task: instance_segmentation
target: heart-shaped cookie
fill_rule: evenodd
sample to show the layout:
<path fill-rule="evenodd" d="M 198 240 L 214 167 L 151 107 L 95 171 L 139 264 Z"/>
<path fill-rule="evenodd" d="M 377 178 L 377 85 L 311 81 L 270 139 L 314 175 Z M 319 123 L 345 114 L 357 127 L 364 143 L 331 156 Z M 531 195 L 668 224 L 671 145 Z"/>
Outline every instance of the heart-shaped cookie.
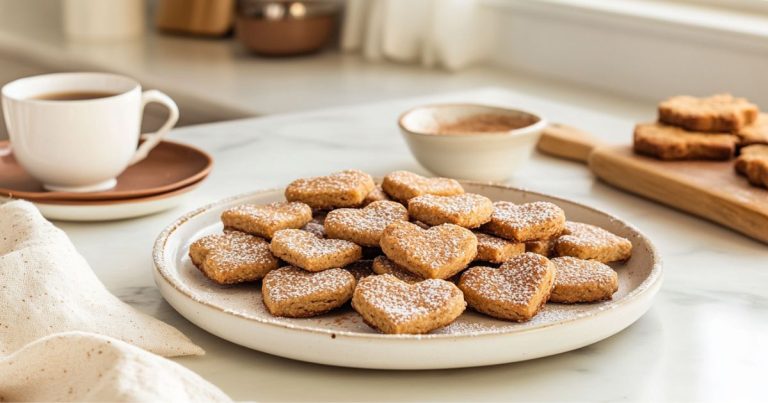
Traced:
<path fill-rule="evenodd" d="M 618 275 L 610 266 L 595 260 L 585 260 L 573 257 L 557 257 L 550 260 L 556 267 L 554 287 L 549 300 L 558 303 L 588 303 L 611 299 L 613 294 L 618 290 Z"/>
<path fill-rule="evenodd" d="M 355 290 L 352 300 L 352 306 L 363 318 L 368 325 L 388 334 L 421 334 L 450 324 L 465 310 L 466 305 L 461 292 L 454 284 L 444 280 L 432 279 L 413 284 L 408 284 L 389 274 L 368 277 L 361 280 Z"/>
<path fill-rule="evenodd" d="M 465 228 L 451 224 L 444 224 L 427 229 L 423 229 L 417 225 L 406 221 L 396 221 L 385 228 L 380 241 L 381 248 L 387 257 L 399 265 L 424 278 L 432 278 L 447 279 L 464 269 L 477 256 L 477 238 L 471 231 Z"/>
<path fill-rule="evenodd" d="M 488 222 L 494 210 L 493 203 L 489 198 L 476 194 L 467 193 L 458 195 L 440 196 L 429 194 L 418 196 L 409 200 L 408 205 L 408 212 L 413 218 L 430 225 L 438 225 L 446 223 L 454 224 L 467 228 L 476 228 Z"/>
<path fill-rule="evenodd" d="M 270 244 L 270 248 L 273 254 L 287 262 L 308 271 L 316 272 L 333 268 L 340 268 L 358 260 L 362 257 L 362 250 L 360 246 L 348 241 L 337 239 L 323 239 L 310 232 L 296 229 L 286 229 L 275 233 Z"/>
<path fill-rule="evenodd" d="M 278 260 L 270 253 L 269 244 L 264 239 L 237 231 L 229 231 L 222 234 L 209 235 L 199 239 L 190 245 L 189 254 L 192 263 L 208 278 L 218 284 L 225 285 L 258 280 L 262 278 L 270 271 L 278 267 Z"/>
<path fill-rule="evenodd" d="M 398 201 L 405 202 L 415 197 L 426 194 L 431 194 L 444 196 L 460 194 L 464 193 L 464 189 L 455 179 L 445 178 L 427 178 L 408 171 L 395 171 L 385 176 L 382 182 L 382 188 L 389 196 Z"/>
<path fill-rule="evenodd" d="M 221 219 L 225 227 L 270 239 L 276 231 L 283 229 L 300 228 L 312 220 L 312 210 L 308 205 L 298 202 L 277 202 L 265 205 L 245 204 L 226 210 L 221 214 Z"/>
<path fill-rule="evenodd" d="M 571 256 L 583 259 L 593 259 L 604 263 L 627 260 L 631 257 L 632 243 L 628 239 L 618 236 L 602 228 L 588 224 L 568 221 L 562 235 L 554 241 L 554 253 L 559 256 Z"/>
<path fill-rule="evenodd" d="M 286 200 L 302 202 L 316 209 L 329 209 L 341 207 L 356 207 L 361 205 L 366 197 L 376 187 L 373 178 L 368 174 L 358 170 L 346 170 L 326 176 L 298 179 L 290 183 L 285 191 Z"/>
<path fill-rule="evenodd" d="M 376 201 L 361 209 L 344 208 L 329 212 L 324 223 L 326 233 L 329 238 L 344 239 L 365 246 L 378 246 L 381 235 L 385 228 L 392 222 L 400 220 L 408 221 L 408 211 L 402 204 L 391 201 Z"/>
<path fill-rule="evenodd" d="M 518 205 L 507 201 L 499 201 L 494 203 L 494 210 L 490 220 L 483 228 L 483 230 L 497 236 L 517 242 L 545 239 L 558 235 L 563 231 L 565 223 L 565 212 L 555 204 L 547 202 L 535 202 Z"/>
<path fill-rule="evenodd" d="M 478 311 L 497 318 L 515 321 L 526 321 L 532 318 L 547 301 L 552 290 L 555 276 L 555 265 L 545 257 L 537 254 L 526 252 L 509 260 L 497 268 L 478 266 L 470 268 L 461 275 L 459 286 L 469 306 Z"/>
<path fill-rule="evenodd" d="M 262 281 L 262 295 L 264 304 L 271 315 L 287 317 L 309 317 L 318 315 L 344 305 L 352 296 L 356 282 L 354 276 L 349 272 L 343 269 L 337 268 L 319 272 L 310 272 L 291 266 L 286 266 L 270 272 Z"/>

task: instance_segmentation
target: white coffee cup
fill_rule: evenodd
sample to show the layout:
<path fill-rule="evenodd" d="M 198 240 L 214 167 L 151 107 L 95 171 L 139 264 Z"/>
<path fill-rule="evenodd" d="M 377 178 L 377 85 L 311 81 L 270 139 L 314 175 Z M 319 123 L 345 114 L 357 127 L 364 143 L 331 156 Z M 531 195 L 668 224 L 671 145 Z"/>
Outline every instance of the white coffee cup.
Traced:
<path fill-rule="evenodd" d="M 143 160 L 177 122 L 179 114 L 177 106 L 171 98 L 157 90 L 142 91 L 140 84 L 135 80 L 119 75 L 103 73 L 60 73 L 21 78 L 2 87 L 2 106 L 15 158 L 29 174 L 41 181 L 47 190 L 77 192 L 90 192 L 108 190 L 116 185 L 116 177 L 129 166 Z M 162 104 L 170 110 L 168 119 L 157 132 L 140 135 L 143 142 L 139 147 L 140 129 L 144 106 L 151 101 Z M 49 100 L 36 98 L 58 93 L 107 93 L 112 95 L 97 98 L 74 100 Z"/>

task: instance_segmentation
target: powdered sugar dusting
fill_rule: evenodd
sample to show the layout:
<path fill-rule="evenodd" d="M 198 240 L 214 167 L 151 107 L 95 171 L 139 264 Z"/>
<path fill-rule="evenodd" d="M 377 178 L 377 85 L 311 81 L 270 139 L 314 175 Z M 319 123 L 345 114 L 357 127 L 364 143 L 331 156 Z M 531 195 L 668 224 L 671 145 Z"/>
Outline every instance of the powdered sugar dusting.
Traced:
<path fill-rule="evenodd" d="M 554 220 L 563 214 L 562 210 L 557 206 L 552 203 L 546 202 L 535 202 L 518 205 L 505 201 L 498 201 L 494 203 L 494 211 L 491 220 L 512 228 L 522 229 L 531 225 Z"/>
<path fill-rule="evenodd" d="M 475 194 L 465 193 L 465 194 L 446 196 L 441 196 L 429 194 L 416 197 L 409 201 L 409 207 L 414 206 L 418 208 L 438 210 L 446 214 L 455 215 L 465 215 L 476 214 L 481 210 L 488 209 L 492 209 L 492 202 L 487 197 Z"/>
<path fill-rule="evenodd" d="M 265 205 L 247 204 L 240 205 L 227 210 L 224 214 L 230 213 L 256 220 L 268 226 L 279 225 L 287 221 L 292 221 L 305 216 L 311 216 L 311 209 L 306 204 L 298 202 L 276 202 Z"/>
<path fill-rule="evenodd" d="M 317 194 L 328 194 L 341 193 L 356 190 L 362 188 L 372 189 L 373 186 L 368 187 L 368 183 L 373 184 L 373 178 L 368 174 L 359 170 L 344 170 L 327 176 L 323 176 L 297 179 L 290 183 L 286 190 L 286 195 L 295 194 L 300 194 L 310 196 Z M 363 197 L 369 194 L 367 190 Z"/>
<path fill-rule="evenodd" d="M 419 265 L 428 267 L 431 269 L 436 270 L 467 255 L 471 248 L 473 257 L 476 252 L 476 237 L 472 232 L 464 228 L 450 224 L 444 224 L 425 230 L 410 222 L 400 221 L 390 225 L 387 229 L 387 240 L 395 245 L 398 250 L 405 251 L 408 259 Z"/>
<path fill-rule="evenodd" d="M 402 200 L 408 200 L 414 197 L 425 194 L 444 195 L 452 195 L 464 193 L 464 190 L 460 183 L 454 179 L 446 178 L 429 178 L 407 171 L 395 171 L 385 176 L 383 183 L 383 188 L 389 195 Z"/>
<path fill-rule="evenodd" d="M 357 209 L 347 208 L 334 210 L 328 213 L 325 221 L 325 225 L 331 234 L 335 234 L 348 233 L 348 235 L 353 237 L 357 235 L 367 236 L 371 236 L 376 238 L 380 237 L 382 231 L 391 223 L 398 220 L 408 220 L 408 213 L 406 209 L 402 204 L 391 201 L 376 201 L 361 209 Z"/>
<path fill-rule="evenodd" d="M 555 288 L 559 285 L 580 286 L 590 286 L 588 285 L 601 286 L 611 284 L 616 274 L 612 268 L 600 262 L 592 260 L 587 260 L 571 257 L 558 257 L 551 260 L 556 267 Z"/>
<path fill-rule="evenodd" d="M 593 225 L 568 221 L 565 225 L 565 230 L 560 238 L 568 242 L 581 247 L 590 247 L 594 248 L 603 247 L 610 247 L 622 243 L 630 242 L 629 241 L 610 232 L 602 228 Z"/>
<path fill-rule="evenodd" d="M 269 249 L 269 244 L 264 239 L 237 231 L 232 231 L 225 233 L 206 236 L 195 242 L 191 247 L 192 249 L 201 248 L 201 254 L 205 260 L 209 259 L 216 262 L 218 272 L 224 272 L 239 271 L 243 265 L 267 265 L 276 264 L 277 260 L 271 253 Z"/>
<path fill-rule="evenodd" d="M 498 269 L 480 266 L 471 268 L 462 276 L 462 289 L 467 288 L 488 299 L 504 303 L 510 303 L 516 305 L 528 305 L 533 298 L 542 291 L 543 281 L 547 274 L 553 268 L 548 260 L 542 256 L 530 253 L 525 253 L 512 258 L 506 262 Z"/>
<path fill-rule="evenodd" d="M 391 321 L 395 324 L 409 322 L 428 315 L 444 307 L 461 292 L 451 283 L 444 280 L 430 279 L 411 285 L 401 281 L 390 275 L 383 275 L 369 277 L 361 281 L 356 291 L 369 304 L 375 309 L 383 313 Z"/>
<path fill-rule="evenodd" d="M 263 291 L 268 294 L 270 299 L 275 302 L 287 301 L 310 296 L 321 293 L 339 293 L 354 285 L 355 279 L 349 272 L 338 268 L 317 272 L 309 272 L 293 266 L 287 266 L 271 271 L 263 280 Z"/>
<path fill-rule="evenodd" d="M 272 240 L 272 246 L 273 250 L 278 249 L 299 253 L 307 258 L 324 258 L 336 255 L 349 253 L 350 250 L 358 250 L 360 247 L 353 243 L 348 241 L 336 239 L 321 239 L 311 232 L 293 229 L 287 229 L 276 232 Z"/>

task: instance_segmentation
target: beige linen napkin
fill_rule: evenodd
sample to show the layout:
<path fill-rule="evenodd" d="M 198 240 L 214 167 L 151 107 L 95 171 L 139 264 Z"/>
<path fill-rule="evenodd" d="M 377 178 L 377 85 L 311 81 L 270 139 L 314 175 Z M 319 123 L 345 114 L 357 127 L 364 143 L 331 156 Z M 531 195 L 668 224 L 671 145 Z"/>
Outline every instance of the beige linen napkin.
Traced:
<path fill-rule="evenodd" d="M 163 356 L 201 355 L 205 352 L 176 329 L 160 321 L 137 311 L 109 293 L 64 233 L 42 217 L 33 205 L 24 201 L 11 201 L 0 205 L 0 356 L 7 355 L 42 337 L 61 332 L 72 331 L 90 332 L 113 337 Z"/>
<path fill-rule="evenodd" d="M 199 376 L 180 365 L 113 338 L 82 332 L 68 332 L 45 337 L 33 342 L 10 356 L 0 359 L 0 401 L 122 401 L 193 402 L 230 401 L 225 394 Z"/>

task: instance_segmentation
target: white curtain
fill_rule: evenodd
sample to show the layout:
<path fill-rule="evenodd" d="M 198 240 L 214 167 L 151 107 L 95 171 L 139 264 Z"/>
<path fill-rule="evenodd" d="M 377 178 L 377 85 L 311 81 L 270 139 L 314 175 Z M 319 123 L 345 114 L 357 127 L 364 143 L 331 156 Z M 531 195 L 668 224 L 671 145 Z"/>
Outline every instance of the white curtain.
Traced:
<path fill-rule="evenodd" d="M 481 5 L 481 0 L 347 0 L 347 7 L 342 27 L 341 46 L 344 51 L 360 51 L 366 59 L 376 61 L 383 59 L 406 63 L 417 63 L 430 67 L 441 67 L 451 70 L 457 70 L 482 60 L 491 49 L 493 37 L 493 19 L 488 10 Z"/>

